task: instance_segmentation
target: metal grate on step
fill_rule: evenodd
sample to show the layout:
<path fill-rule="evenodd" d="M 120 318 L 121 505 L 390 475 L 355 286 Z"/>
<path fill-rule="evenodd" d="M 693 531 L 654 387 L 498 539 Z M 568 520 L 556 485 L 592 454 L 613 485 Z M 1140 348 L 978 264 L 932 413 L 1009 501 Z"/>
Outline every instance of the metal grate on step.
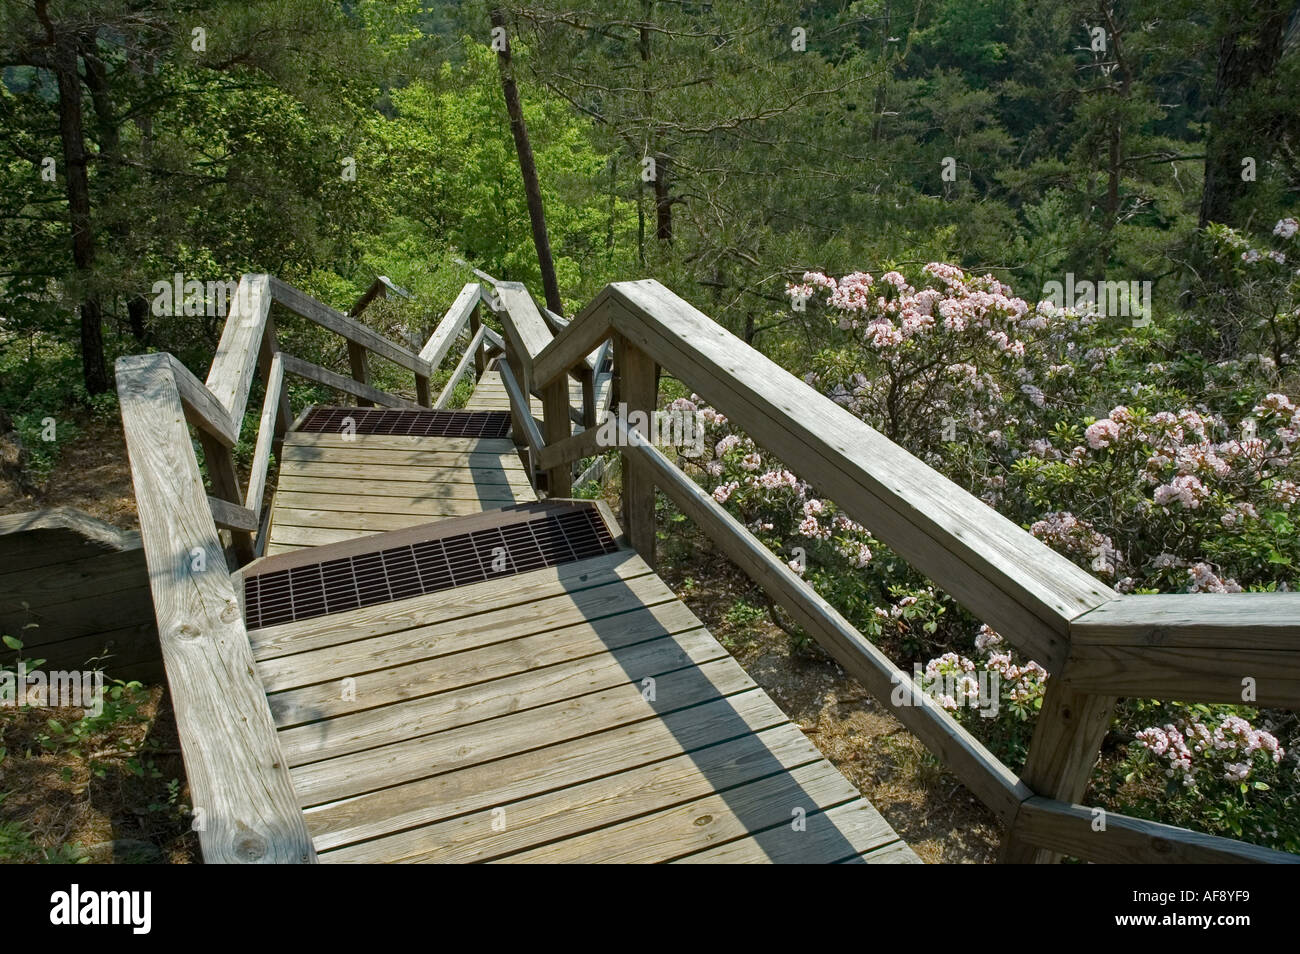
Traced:
<path fill-rule="evenodd" d="M 317 407 L 308 412 L 296 430 L 305 432 L 328 433 L 342 433 L 350 429 L 357 434 L 416 436 L 429 437 L 503 438 L 509 436 L 510 414 L 504 411 L 484 411 L 327 407 Z"/>
<path fill-rule="evenodd" d="M 538 517 L 402 545 L 248 576 L 245 580 L 245 616 L 250 629 L 311 618 L 402 599 L 576 561 L 616 551 L 618 547 L 595 506 L 583 506 L 547 513 Z"/>

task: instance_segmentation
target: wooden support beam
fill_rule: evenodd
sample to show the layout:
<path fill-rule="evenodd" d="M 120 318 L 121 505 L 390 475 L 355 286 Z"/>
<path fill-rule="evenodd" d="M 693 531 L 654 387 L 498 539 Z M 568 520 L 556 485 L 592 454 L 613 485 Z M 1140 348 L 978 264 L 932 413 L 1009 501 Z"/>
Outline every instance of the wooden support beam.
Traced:
<path fill-rule="evenodd" d="M 546 387 L 543 393 L 543 412 L 544 436 L 547 445 L 559 444 L 571 438 L 572 429 L 567 381 L 562 379 Z M 566 498 L 572 495 L 572 468 L 570 463 L 563 463 L 547 469 L 547 492 L 550 497 Z"/>
<path fill-rule="evenodd" d="M 251 510 L 210 495 L 206 497 L 216 526 L 234 532 L 238 531 L 247 534 L 255 533 L 258 528 L 258 518 Z M 251 562 L 251 557 L 243 562 Z"/>
<path fill-rule="evenodd" d="M 1086 790 L 1114 709 L 1116 698 L 1110 695 L 1090 695 L 1076 691 L 1058 676 L 1049 679 L 1030 745 L 1025 767 L 1021 779 L 1035 794 L 1068 803 L 1080 802 Z M 1013 823 L 1003 843 L 1000 860 L 1004 863 L 1051 863 L 1061 860 L 1058 853 L 1038 848 L 1017 833 L 1017 823 Z"/>
<path fill-rule="evenodd" d="M 347 347 L 351 372 L 354 381 L 366 386 L 370 385 L 370 377 L 366 360 L 366 348 L 354 341 L 347 341 Z M 374 402 L 362 397 L 357 397 L 357 407 L 372 407 Z"/>
<path fill-rule="evenodd" d="M 240 490 L 239 480 L 231 450 L 203 431 L 198 431 L 198 438 L 203 449 L 207 473 L 215 497 L 237 508 L 244 497 Z M 256 527 L 242 528 L 226 523 L 231 533 L 232 548 L 241 565 L 250 562 L 255 556 L 251 533 Z"/>
<path fill-rule="evenodd" d="M 653 481 L 643 462 L 624 448 L 622 478 L 622 523 L 631 545 L 650 566 L 655 567 L 655 489 Z M 629 419 L 637 411 L 642 411 L 648 421 L 657 407 L 656 369 L 654 360 L 621 334 L 614 338 L 614 366 L 619 378 L 619 393 L 628 410 Z"/>
<path fill-rule="evenodd" d="M 478 340 L 479 344 L 473 347 L 474 356 L 475 380 L 481 377 L 486 369 L 486 358 L 482 344 L 482 337 L 481 333 L 482 327 L 480 301 L 476 298 L 469 317 L 469 326 L 472 337 Z"/>
<path fill-rule="evenodd" d="M 512 425 L 515 431 L 516 441 L 525 443 L 530 451 L 530 459 L 535 467 L 537 453 L 546 446 L 546 442 L 532 415 L 531 403 L 519 384 L 517 379 L 508 362 L 502 362 L 499 366 L 499 373 L 511 405 Z"/>

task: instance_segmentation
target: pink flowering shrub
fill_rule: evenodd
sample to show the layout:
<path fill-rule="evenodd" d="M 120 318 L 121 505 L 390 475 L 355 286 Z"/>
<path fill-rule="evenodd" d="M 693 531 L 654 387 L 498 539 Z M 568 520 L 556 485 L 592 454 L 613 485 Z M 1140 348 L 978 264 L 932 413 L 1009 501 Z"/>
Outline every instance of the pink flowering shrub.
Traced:
<path fill-rule="evenodd" d="M 1299 380 L 1285 375 L 1290 353 L 1251 343 L 1218 362 L 1181 351 L 1185 328 L 1159 321 L 1142 328 L 1024 300 L 998 279 L 933 262 L 912 275 L 857 272 L 838 278 L 811 271 L 786 290 L 811 327 L 822 328 L 806 382 L 1121 592 L 1232 592 L 1300 586 L 1300 458 Z M 706 428 L 706 454 L 680 463 L 721 503 L 904 669 L 923 664 L 926 682 L 946 681 L 945 705 L 1013 769 L 1020 769 L 1047 678 L 1036 662 L 1017 658 L 956 603 L 804 481 L 799 461 L 777 461 L 694 395 L 677 401 L 678 410 L 698 410 Z M 1300 732 L 1293 718 L 1272 735 L 1280 762 L 1216 749 L 1192 761 L 1195 796 L 1179 777 L 1179 799 L 1217 798 L 1216 814 L 1178 803 L 1173 819 L 1157 800 L 1145 800 L 1155 765 L 1170 766 L 1145 743 L 1180 751 L 1165 726 L 1206 726 L 1209 733 L 1275 717 L 1247 706 L 1215 708 L 1164 702 L 1154 724 L 1144 700 L 1120 700 L 1112 734 L 1110 770 L 1094 783 L 1109 807 L 1223 833 L 1234 833 L 1243 813 L 1280 820 L 1268 830 L 1254 830 L 1256 840 L 1280 846 L 1300 841 L 1300 782 L 1295 777 Z M 995 719 L 965 704 L 980 673 L 997 671 L 1003 689 Z M 1285 223 L 1276 240 L 1294 242 L 1296 233 Z"/>
<path fill-rule="evenodd" d="M 1015 649 L 1005 645 L 1001 636 L 986 625 L 981 625 L 974 641 L 974 650 L 969 656 L 950 651 L 927 661 L 922 674 L 922 687 L 945 709 L 951 712 L 967 727 L 976 730 L 1017 765 L 1025 758 L 1032 733 L 1032 717 L 1040 710 L 1049 675 L 1036 661 L 1020 661 Z M 990 694 L 995 702 L 989 704 Z"/>
<path fill-rule="evenodd" d="M 1015 459 L 1011 466 L 1012 488 L 1037 509 L 1052 509 L 1030 526 L 1031 532 L 1123 591 L 1228 592 L 1295 584 L 1298 549 L 1295 508 L 1300 477 L 1300 458 L 1295 453 L 1300 434 L 1300 411 L 1286 394 L 1270 393 L 1232 420 L 1201 408 L 1157 411 L 1120 405 L 1084 429 L 1084 442 L 1073 444 L 1077 428 L 1062 428 Z"/>
<path fill-rule="evenodd" d="M 1133 807 L 1174 823 L 1213 830 L 1226 835 L 1269 844 L 1291 851 L 1300 850 L 1300 837 L 1292 820 L 1300 802 L 1296 792 L 1296 766 L 1274 733 L 1255 726 L 1230 706 L 1177 707 L 1159 706 L 1151 715 L 1173 716 L 1170 720 L 1137 731 L 1122 769 L 1129 784 L 1146 788 L 1145 803 Z"/>

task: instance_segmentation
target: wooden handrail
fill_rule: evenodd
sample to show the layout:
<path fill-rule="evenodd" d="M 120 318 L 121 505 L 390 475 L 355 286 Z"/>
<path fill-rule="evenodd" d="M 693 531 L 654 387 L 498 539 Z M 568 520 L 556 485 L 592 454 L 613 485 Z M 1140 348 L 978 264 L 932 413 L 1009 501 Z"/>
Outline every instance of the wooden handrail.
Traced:
<path fill-rule="evenodd" d="M 160 640 L 203 854 L 207 862 L 315 862 L 316 854 L 293 789 L 264 690 L 256 676 L 246 630 L 185 423 L 172 360 L 167 354 L 123 357 L 115 365 L 121 413 Z"/>
<path fill-rule="evenodd" d="M 623 447 L 629 448 L 654 475 L 655 482 L 738 567 L 755 581 L 879 700 L 901 697 L 908 702 L 891 710 L 915 736 L 944 759 L 945 765 L 1008 826 L 1015 817 L 1022 802 L 1033 794 L 1015 775 L 920 688 L 882 652 L 778 558 L 746 528 L 638 432 L 628 430 L 618 418 L 613 419 Z"/>
<path fill-rule="evenodd" d="M 1110 813 L 1107 839 L 1088 838 L 1096 812 L 1070 802 L 1082 795 L 1116 696 L 1133 694 L 1188 701 L 1218 701 L 1300 708 L 1300 594 L 1121 596 L 751 348 L 655 281 L 610 284 L 568 324 L 551 320 L 557 334 L 529 354 L 533 390 L 549 394 L 597 346 L 613 344 L 623 387 L 644 390 L 650 375 L 643 362 L 648 358 L 691 387 L 762 446 L 797 469 L 824 495 L 1053 674 L 1022 779 L 1018 779 L 944 712 L 921 703 L 890 708 L 1008 826 L 1005 860 L 1052 860 L 1060 851 L 1095 860 L 1296 861 L 1296 856 Z M 652 488 L 658 487 L 883 703 L 897 687 L 915 699 L 921 690 L 658 450 L 618 420 L 625 469 L 624 516 L 628 537 L 652 561 L 655 540 L 644 524 L 653 514 Z M 552 426 L 547 405 L 547 444 L 535 452 L 543 468 L 565 469 L 600 444 L 585 433 L 571 438 Z"/>
<path fill-rule="evenodd" d="M 434 404 L 434 408 L 443 409 L 450 400 L 457 384 L 472 362 L 476 360 L 485 337 L 485 327 L 480 326 L 471 338 L 470 342 L 457 365 L 452 372 Z"/>
<path fill-rule="evenodd" d="M 421 351 L 420 356 L 432 370 L 439 367 L 457 338 L 470 320 L 478 306 L 480 295 L 480 287 L 474 283 L 467 283 L 462 289 L 439 323 Z"/>
<path fill-rule="evenodd" d="M 269 283 L 273 299 L 296 314 L 340 335 L 349 341 L 362 346 L 370 351 L 420 375 L 431 376 L 432 370 L 429 363 L 406 348 L 386 338 L 360 322 L 320 302 L 296 288 L 274 277 L 269 277 Z"/>

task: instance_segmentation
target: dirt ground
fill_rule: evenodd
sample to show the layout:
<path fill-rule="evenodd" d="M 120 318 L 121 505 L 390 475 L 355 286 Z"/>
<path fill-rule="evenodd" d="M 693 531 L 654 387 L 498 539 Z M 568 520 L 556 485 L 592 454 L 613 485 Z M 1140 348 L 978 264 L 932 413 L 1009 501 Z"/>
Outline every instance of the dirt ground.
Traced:
<path fill-rule="evenodd" d="M 133 488 L 126 460 L 125 441 L 120 427 L 108 427 L 88 419 L 79 427 L 77 438 L 64 448 L 57 465 L 43 484 L 27 492 L 5 474 L 0 473 L 0 514 L 16 513 L 57 506 L 74 507 L 123 529 L 134 529 L 137 525 Z"/>

